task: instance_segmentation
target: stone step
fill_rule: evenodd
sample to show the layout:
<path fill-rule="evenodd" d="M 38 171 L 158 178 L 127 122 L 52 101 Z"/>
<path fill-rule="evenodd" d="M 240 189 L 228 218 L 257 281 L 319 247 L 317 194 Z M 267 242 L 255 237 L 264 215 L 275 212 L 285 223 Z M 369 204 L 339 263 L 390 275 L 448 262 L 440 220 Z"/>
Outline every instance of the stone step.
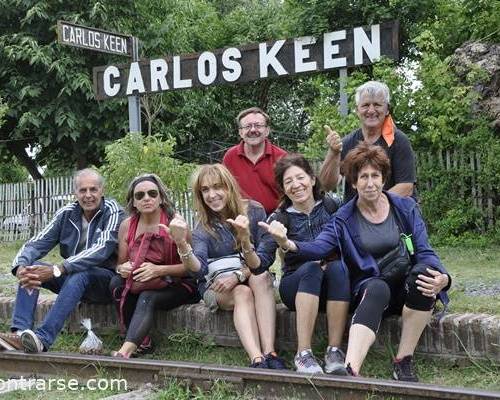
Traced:
<path fill-rule="evenodd" d="M 500 317 L 484 314 L 463 314 L 450 313 L 438 320 L 435 316 L 424 331 L 416 351 L 421 354 L 451 358 L 483 358 L 496 362 L 500 361 Z M 198 333 L 211 338 L 218 344 L 224 346 L 241 346 L 233 323 L 232 312 L 224 311 L 210 312 L 203 303 L 191 305 L 185 305 L 171 311 L 158 311 L 155 320 L 155 330 L 164 334 L 169 334 L 185 330 Z M 117 316 L 113 305 L 93 305 L 81 303 L 68 320 L 66 326 L 70 332 L 81 332 L 82 328 L 80 321 L 84 318 L 90 318 L 93 326 L 97 331 L 118 328 Z M 276 345 L 278 349 L 294 350 L 297 344 L 295 314 L 281 304 L 277 304 Z M 374 348 L 386 349 L 389 344 L 396 350 L 400 337 L 400 317 L 389 317 L 382 322 Z M 10 322 L 14 304 L 14 298 L 0 298 L 0 320 L 6 323 Z M 53 303 L 53 298 L 40 299 L 36 312 L 37 324 L 41 321 Z M 316 325 L 314 341 L 327 337 L 325 314 L 320 313 Z"/>

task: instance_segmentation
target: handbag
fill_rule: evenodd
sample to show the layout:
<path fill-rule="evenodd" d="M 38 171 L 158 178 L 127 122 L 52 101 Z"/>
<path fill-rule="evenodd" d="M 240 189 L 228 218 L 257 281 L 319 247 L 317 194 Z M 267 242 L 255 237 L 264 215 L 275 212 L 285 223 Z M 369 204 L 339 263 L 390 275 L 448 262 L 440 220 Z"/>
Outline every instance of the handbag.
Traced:
<path fill-rule="evenodd" d="M 412 267 L 410 256 L 407 249 L 407 246 L 403 240 L 399 240 L 398 245 L 383 256 L 377 259 L 376 260 L 379 270 L 381 278 L 387 282 L 391 287 L 402 283 L 408 274 Z"/>
<path fill-rule="evenodd" d="M 235 271 L 241 270 L 242 266 L 242 260 L 240 254 L 235 254 L 228 255 L 216 258 L 208 259 L 208 272 L 205 276 L 207 288 L 212 285 L 215 280 L 219 278 L 227 276 L 231 274 Z"/>

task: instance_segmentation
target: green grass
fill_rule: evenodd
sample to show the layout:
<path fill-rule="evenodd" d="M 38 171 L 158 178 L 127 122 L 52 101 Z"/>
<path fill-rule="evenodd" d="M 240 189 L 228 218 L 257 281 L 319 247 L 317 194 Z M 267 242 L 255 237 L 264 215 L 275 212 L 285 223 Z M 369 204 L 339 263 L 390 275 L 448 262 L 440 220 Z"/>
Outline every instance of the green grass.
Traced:
<path fill-rule="evenodd" d="M 203 391 L 199 388 L 191 388 L 187 385 L 174 379 L 170 379 L 165 382 L 165 387 L 150 397 L 150 399 L 159 400 L 238 400 L 250 400 L 255 398 L 251 391 L 246 390 L 242 393 L 237 390 L 233 385 L 223 381 L 216 381 L 213 383 L 208 391 Z"/>
<path fill-rule="evenodd" d="M 5 394 L 1 396 L 2 400 L 50 400 L 54 399 L 61 400 L 94 400 L 101 399 L 120 393 L 116 391 L 102 391 L 100 390 L 92 391 L 82 387 L 75 391 L 57 391 L 53 390 L 49 391 L 33 390 L 19 390 Z"/>
<path fill-rule="evenodd" d="M 441 258 L 445 266 L 452 277 L 452 286 L 449 292 L 451 301 L 449 309 L 450 312 L 461 312 L 484 313 L 495 315 L 500 314 L 500 275 L 499 270 L 500 250 L 500 246 L 491 246 L 487 248 L 461 247 L 441 247 L 436 250 Z M 481 290 L 485 295 L 480 295 Z"/>
<path fill-rule="evenodd" d="M 14 296 L 16 291 L 17 281 L 11 272 L 11 264 L 18 251 L 22 246 L 24 242 L 10 242 L 8 243 L 0 243 L 0 296 Z M 59 254 L 58 248 L 56 248 L 48 254 L 44 259 L 46 261 L 50 263 L 56 263 L 61 261 Z M 47 294 L 50 292 L 46 291 L 44 292 Z"/>

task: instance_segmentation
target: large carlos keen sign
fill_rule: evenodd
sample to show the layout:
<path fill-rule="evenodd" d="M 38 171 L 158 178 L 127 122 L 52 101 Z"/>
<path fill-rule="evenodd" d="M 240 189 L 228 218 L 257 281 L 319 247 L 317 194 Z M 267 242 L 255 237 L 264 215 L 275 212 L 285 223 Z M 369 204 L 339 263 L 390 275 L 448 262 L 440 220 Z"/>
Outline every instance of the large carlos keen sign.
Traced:
<path fill-rule="evenodd" d="M 94 90 L 97 99 L 101 100 L 138 94 L 148 94 L 174 90 L 229 84 L 236 84 L 252 82 L 260 79 L 282 77 L 305 73 L 312 73 L 371 64 L 382 56 L 397 59 L 399 55 L 399 22 L 395 21 L 363 27 L 358 27 L 325 33 L 319 39 L 309 36 L 286 40 L 280 40 L 249 45 L 238 48 L 232 47 L 188 55 L 178 55 L 141 61 L 123 65 L 111 65 L 95 67 L 93 71 Z"/>

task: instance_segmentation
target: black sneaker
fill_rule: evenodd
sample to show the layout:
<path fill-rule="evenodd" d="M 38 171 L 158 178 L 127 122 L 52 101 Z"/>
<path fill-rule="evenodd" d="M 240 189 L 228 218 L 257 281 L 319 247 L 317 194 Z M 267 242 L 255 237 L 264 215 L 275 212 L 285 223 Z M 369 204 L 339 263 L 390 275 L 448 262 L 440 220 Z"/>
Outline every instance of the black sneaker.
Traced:
<path fill-rule="evenodd" d="M 154 346 L 152 340 L 150 336 L 146 336 L 143 340 L 141 344 L 137 348 L 134 355 L 139 356 L 154 353 Z"/>
<path fill-rule="evenodd" d="M 344 376 L 348 375 L 348 372 L 344 364 L 345 360 L 345 354 L 339 349 L 335 347 L 328 346 L 324 358 L 325 363 L 324 368 L 325 373 Z"/>
<path fill-rule="evenodd" d="M 267 369 L 269 368 L 265 357 L 255 357 L 249 367 L 252 368 L 263 369 Z"/>
<path fill-rule="evenodd" d="M 360 375 L 356 373 L 352 370 L 350 363 L 348 363 L 346 367 L 346 371 L 348 376 L 358 377 Z"/>
<path fill-rule="evenodd" d="M 270 369 L 282 370 L 287 368 L 285 364 L 285 361 L 281 358 L 274 352 L 270 352 L 264 356 L 267 363 L 267 367 Z"/>
<path fill-rule="evenodd" d="M 409 355 L 404 357 L 400 360 L 395 360 L 393 363 L 393 379 L 395 380 L 413 382 L 418 382 L 418 378 L 416 374 L 413 361 L 413 355 Z"/>

